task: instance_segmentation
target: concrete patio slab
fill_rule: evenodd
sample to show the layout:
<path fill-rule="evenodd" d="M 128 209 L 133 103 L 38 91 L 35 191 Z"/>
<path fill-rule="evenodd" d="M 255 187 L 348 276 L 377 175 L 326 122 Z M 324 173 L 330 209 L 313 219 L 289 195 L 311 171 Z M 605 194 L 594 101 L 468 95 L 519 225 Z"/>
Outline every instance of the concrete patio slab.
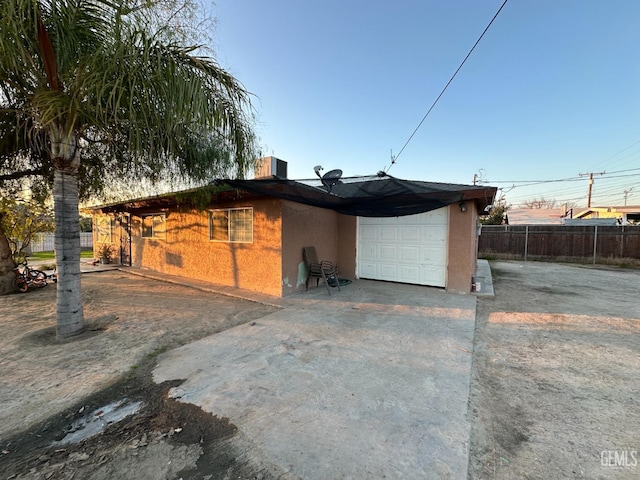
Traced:
<path fill-rule="evenodd" d="M 476 300 L 474 296 L 451 295 L 437 289 L 408 285 L 360 280 L 328 295 L 323 286 L 286 299 L 284 309 L 249 324 L 245 324 L 168 352 L 162 356 L 154 373 L 155 382 L 184 378 L 184 383 L 171 391 L 172 396 L 199 406 L 215 415 L 229 418 L 252 443 L 253 454 L 287 472 L 288 478 L 320 479 L 335 478 L 467 478 L 469 425 L 467 411 L 475 318 Z"/>
<path fill-rule="evenodd" d="M 476 271 L 474 276 L 476 289 L 472 292 L 477 296 L 486 297 L 494 297 L 494 291 L 493 280 L 489 262 L 485 259 L 478 259 L 477 264 Z"/>

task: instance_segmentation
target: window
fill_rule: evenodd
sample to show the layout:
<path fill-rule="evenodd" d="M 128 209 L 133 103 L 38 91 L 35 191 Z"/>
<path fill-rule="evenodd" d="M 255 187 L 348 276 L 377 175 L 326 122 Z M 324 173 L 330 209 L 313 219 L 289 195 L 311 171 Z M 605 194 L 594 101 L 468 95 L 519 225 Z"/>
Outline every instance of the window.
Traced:
<path fill-rule="evenodd" d="M 100 243 L 113 243 L 114 219 L 108 216 L 100 216 L 96 218 L 97 242 Z"/>
<path fill-rule="evenodd" d="M 221 242 L 244 243 L 253 243 L 253 208 L 237 208 L 235 209 L 228 209 L 214 210 L 209 212 L 210 240 Z"/>
<path fill-rule="evenodd" d="M 142 215 L 142 238 L 159 238 L 163 239 L 166 238 L 166 214 L 150 214 L 148 215 Z"/>

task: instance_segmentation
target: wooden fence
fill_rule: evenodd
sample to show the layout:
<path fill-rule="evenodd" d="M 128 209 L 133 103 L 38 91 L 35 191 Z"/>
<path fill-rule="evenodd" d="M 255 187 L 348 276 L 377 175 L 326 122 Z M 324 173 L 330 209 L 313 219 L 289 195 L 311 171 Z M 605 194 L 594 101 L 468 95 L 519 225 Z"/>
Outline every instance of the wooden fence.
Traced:
<path fill-rule="evenodd" d="M 583 261 L 588 260 L 598 264 L 598 259 L 640 259 L 640 226 L 575 226 L 553 225 L 501 225 L 497 226 L 483 226 L 479 240 L 479 255 L 504 257 L 528 260 L 548 260 L 557 259 Z"/>

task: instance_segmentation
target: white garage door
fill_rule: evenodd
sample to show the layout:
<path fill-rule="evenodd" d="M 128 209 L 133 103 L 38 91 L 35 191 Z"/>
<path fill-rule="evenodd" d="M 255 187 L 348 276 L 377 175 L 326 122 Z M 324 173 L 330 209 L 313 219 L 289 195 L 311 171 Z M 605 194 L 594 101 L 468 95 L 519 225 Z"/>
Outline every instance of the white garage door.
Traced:
<path fill-rule="evenodd" d="M 448 213 L 448 206 L 434 211 L 420 214 L 400 217 L 378 218 L 358 217 L 358 242 L 357 265 L 359 278 L 382 280 L 424 285 L 445 287 L 446 280 Z"/>

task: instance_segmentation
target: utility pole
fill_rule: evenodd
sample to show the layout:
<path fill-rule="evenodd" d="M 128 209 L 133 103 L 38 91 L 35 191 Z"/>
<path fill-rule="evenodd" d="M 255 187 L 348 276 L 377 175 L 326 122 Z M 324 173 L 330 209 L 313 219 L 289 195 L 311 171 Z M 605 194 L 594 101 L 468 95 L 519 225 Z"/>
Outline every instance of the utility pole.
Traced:
<path fill-rule="evenodd" d="M 624 206 L 627 206 L 627 200 L 628 194 L 632 191 L 634 187 L 629 188 L 631 189 L 625 190 L 624 191 Z"/>
<path fill-rule="evenodd" d="M 591 203 L 592 191 L 594 180 L 593 178 L 594 174 L 597 175 L 603 175 L 607 172 L 603 171 L 604 172 L 600 172 L 594 173 L 592 172 L 588 173 L 580 173 L 579 176 L 581 177 L 589 175 L 588 199 L 587 208 L 591 208 Z"/>

